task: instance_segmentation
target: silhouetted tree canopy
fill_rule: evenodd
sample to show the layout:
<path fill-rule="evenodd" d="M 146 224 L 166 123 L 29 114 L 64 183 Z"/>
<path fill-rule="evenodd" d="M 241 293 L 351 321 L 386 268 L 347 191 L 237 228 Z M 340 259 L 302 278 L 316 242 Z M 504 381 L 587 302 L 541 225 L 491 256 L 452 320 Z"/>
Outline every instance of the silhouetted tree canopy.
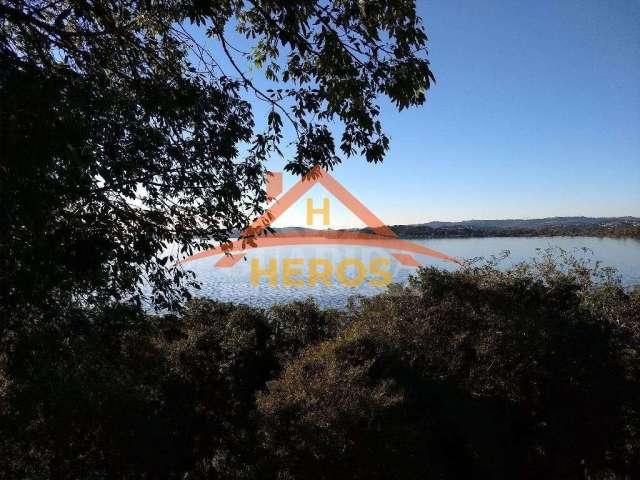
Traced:
<path fill-rule="evenodd" d="M 8 289 L 4 302 L 13 305 L 64 303 L 70 296 L 90 303 L 142 296 L 141 279 L 153 286 L 156 306 L 175 306 L 193 279 L 172 265 L 178 256 L 226 240 L 260 211 L 265 199 L 263 181 L 265 160 L 281 152 L 282 143 L 293 142 L 293 154 L 284 160 L 286 170 L 300 175 L 316 164 L 328 168 L 356 153 L 371 162 L 381 161 L 389 144 L 379 121 L 379 98 L 386 95 L 399 109 L 423 103 L 432 78 L 425 56 L 426 36 L 412 1 L 273 1 L 251 0 L 139 2 L 6 0 L 0 6 L 0 97 L 1 138 L 2 280 Z M 248 73 L 247 65 L 264 73 L 265 81 L 257 82 Z M 264 103 L 265 118 L 256 118 L 252 104 Z M 179 254 L 169 256 L 163 248 L 174 243 L 182 248 Z M 329 125 L 343 125 L 336 135 Z M 242 51 L 233 42 L 243 37 Z"/>

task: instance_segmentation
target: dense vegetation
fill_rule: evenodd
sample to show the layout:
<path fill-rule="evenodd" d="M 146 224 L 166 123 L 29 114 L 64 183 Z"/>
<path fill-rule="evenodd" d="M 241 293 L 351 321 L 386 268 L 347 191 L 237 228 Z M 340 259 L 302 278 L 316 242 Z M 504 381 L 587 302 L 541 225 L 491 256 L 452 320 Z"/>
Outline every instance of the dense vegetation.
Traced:
<path fill-rule="evenodd" d="M 25 311 L 27 335 L 3 339 L 0 390 L 0 470 L 5 478 L 263 478 L 301 479 L 362 478 L 612 479 L 636 478 L 640 471 L 640 291 L 625 291 L 611 273 L 591 271 L 578 263 L 561 266 L 549 258 L 502 273 L 491 265 L 469 266 L 454 273 L 422 268 L 408 286 L 395 286 L 379 296 L 354 303 L 347 311 L 321 311 L 311 302 L 282 305 L 266 310 L 205 300 L 192 300 L 181 316 L 144 317 L 129 306 L 56 312 L 57 322 L 47 323 Z"/>
<path fill-rule="evenodd" d="M 193 277 L 172 266 L 177 257 L 228 241 L 231 231 L 244 229 L 263 209 L 266 197 L 264 183 L 266 159 L 281 158 L 285 170 L 300 175 L 317 165 L 329 169 L 352 154 L 379 163 L 390 145 L 380 120 L 380 103 L 384 98 L 399 109 L 423 104 L 433 77 L 426 59 L 426 34 L 412 0 L 328 1 L 229 0 L 199 1 L 5 0 L 0 5 L 0 143 L 2 150 L 0 170 L 0 253 L 3 257 L 0 279 L 7 288 L 1 300 L 17 310 L 81 298 L 84 302 L 101 303 L 134 297 L 142 301 L 141 279 L 153 287 L 153 303 L 174 308 L 187 296 Z M 181 247 L 177 255 L 166 255 L 165 246 L 176 243 Z"/>

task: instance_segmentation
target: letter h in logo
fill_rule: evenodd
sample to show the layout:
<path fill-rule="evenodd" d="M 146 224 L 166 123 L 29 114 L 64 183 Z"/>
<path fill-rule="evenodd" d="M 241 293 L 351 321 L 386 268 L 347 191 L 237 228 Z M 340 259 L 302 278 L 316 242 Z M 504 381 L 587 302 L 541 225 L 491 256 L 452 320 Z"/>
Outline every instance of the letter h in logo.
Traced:
<path fill-rule="evenodd" d="M 323 225 L 330 225 L 330 205 L 329 198 L 323 198 L 323 204 L 322 208 L 314 208 L 312 199 L 307 197 L 307 204 L 306 221 L 307 225 L 314 225 L 314 215 L 321 214 L 323 217 Z"/>

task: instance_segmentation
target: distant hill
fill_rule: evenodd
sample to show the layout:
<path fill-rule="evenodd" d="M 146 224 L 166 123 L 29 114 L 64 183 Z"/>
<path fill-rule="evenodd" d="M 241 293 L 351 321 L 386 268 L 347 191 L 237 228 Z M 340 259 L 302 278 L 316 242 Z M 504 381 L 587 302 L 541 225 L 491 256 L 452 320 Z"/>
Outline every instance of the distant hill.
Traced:
<path fill-rule="evenodd" d="M 628 216 L 626 217 L 580 217 L 554 217 L 535 219 L 515 219 L 493 220 L 468 220 L 456 222 L 451 222 L 435 221 L 419 224 L 405 225 L 408 226 L 426 226 L 434 228 L 447 227 L 497 228 L 511 229 L 516 228 L 578 227 L 583 226 L 606 225 L 636 225 L 640 224 L 640 218 Z"/>
<path fill-rule="evenodd" d="M 400 238 L 461 238 L 484 237 L 529 236 L 588 236 L 640 238 L 640 217 L 627 217 L 554 217 L 535 219 L 473 220 L 468 220 L 456 222 L 434 221 L 418 224 L 396 225 L 389 226 Z M 303 227 L 282 227 L 273 229 L 277 232 L 306 232 L 310 230 Z M 363 229 L 346 229 L 350 231 L 371 232 L 367 227 Z"/>
<path fill-rule="evenodd" d="M 476 220 L 469 220 L 457 222 L 448 222 L 434 221 L 420 224 L 400 225 L 390 226 L 400 237 L 409 238 L 456 238 L 500 236 L 591 236 L 620 237 L 640 238 L 640 217 L 555 217 L 536 219 Z"/>

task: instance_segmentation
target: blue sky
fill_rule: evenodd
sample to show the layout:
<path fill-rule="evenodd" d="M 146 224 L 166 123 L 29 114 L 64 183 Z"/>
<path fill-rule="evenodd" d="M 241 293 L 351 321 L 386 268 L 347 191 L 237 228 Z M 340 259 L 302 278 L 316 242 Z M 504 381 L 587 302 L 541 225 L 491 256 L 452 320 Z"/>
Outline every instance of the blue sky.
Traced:
<path fill-rule="evenodd" d="M 429 36 L 429 57 L 437 82 L 423 107 L 397 113 L 391 105 L 383 101 L 382 121 L 391 139 L 391 149 L 382 165 L 367 164 L 362 158 L 352 158 L 336 168 L 332 175 L 388 224 L 445 220 L 517 218 L 575 215 L 600 216 L 640 215 L 640 2 L 631 0 L 598 1 L 542 0 L 531 2 L 457 0 L 418 0 L 419 9 Z M 275 158 L 268 167 L 280 171 L 285 161 Z M 285 177 L 285 189 L 296 179 Z M 290 217 L 288 224 L 301 223 Z M 350 222 L 344 218 L 339 222 L 341 226 Z"/>
<path fill-rule="evenodd" d="M 418 2 L 430 40 L 429 55 L 437 80 L 424 107 L 398 114 L 389 106 L 383 110 L 386 128 L 393 141 L 383 166 L 367 166 L 364 161 L 353 159 L 337 169 L 334 175 L 384 220 L 391 223 L 411 223 L 435 219 L 510 218 L 573 215 L 640 215 L 640 1 L 540 1 L 532 2 L 439 0 Z M 380 195 L 381 184 L 393 196 Z"/>

